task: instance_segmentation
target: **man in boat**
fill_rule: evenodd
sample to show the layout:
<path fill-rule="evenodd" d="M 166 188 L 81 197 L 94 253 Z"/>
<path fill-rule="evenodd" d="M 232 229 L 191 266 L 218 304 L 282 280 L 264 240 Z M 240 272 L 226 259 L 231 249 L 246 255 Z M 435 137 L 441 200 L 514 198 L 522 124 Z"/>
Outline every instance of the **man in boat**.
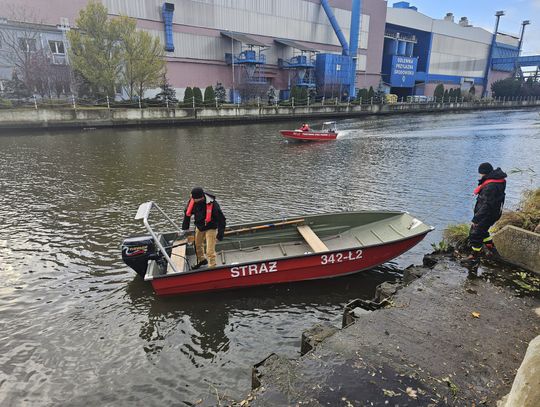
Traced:
<path fill-rule="evenodd" d="M 469 242 L 471 250 L 470 256 L 466 258 L 463 265 L 477 266 L 483 245 L 487 250 L 488 255 L 498 255 L 497 251 L 490 235 L 489 230 L 491 227 L 501 216 L 505 198 L 506 179 L 507 175 L 500 168 L 494 169 L 492 165 L 486 162 L 481 164 L 478 169 L 479 175 L 478 187 L 474 190 L 474 194 L 477 195 L 477 199 L 469 235 Z"/>
<path fill-rule="evenodd" d="M 308 124 L 307 123 L 303 123 L 300 129 L 302 131 L 306 132 L 310 131 L 310 128 Z"/>
<path fill-rule="evenodd" d="M 191 217 L 194 216 L 195 230 L 195 245 L 197 260 L 197 264 L 192 267 L 192 269 L 197 269 L 205 265 L 212 267 L 216 267 L 216 254 L 215 249 L 216 243 L 216 239 L 221 241 L 224 236 L 224 232 L 226 224 L 226 219 L 221 210 L 220 206 L 216 200 L 214 195 L 207 193 L 200 187 L 194 187 L 191 192 L 191 197 L 185 210 L 182 226 L 182 230 L 189 230 Z"/>

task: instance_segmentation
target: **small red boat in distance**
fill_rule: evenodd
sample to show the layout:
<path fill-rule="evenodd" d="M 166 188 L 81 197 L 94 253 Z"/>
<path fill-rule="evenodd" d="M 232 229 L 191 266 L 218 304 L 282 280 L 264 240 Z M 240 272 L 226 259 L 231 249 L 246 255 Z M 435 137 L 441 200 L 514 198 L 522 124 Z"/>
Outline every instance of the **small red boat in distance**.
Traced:
<path fill-rule="evenodd" d="M 189 240 L 171 219 L 153 201 L 141 204 L 135 218 L 143 221 L 148 234 L 125 239 L 122 244 L 122 257 L 125 263 L 152 285 L 157 295 L 170 295 L 244 288 L 267 285 L 337 277 L 370 269 L 397 257 L 419 243 L 433 228 L 405 212 L 387 211 L 368 211 L 329 213 L 237 225 L 226 229 L 223 240 L 216 245 L 217 261 L 216 267 L 194 269 L 193 265 L 197 263 L 195 248 L 189 244 Z M 176 230 L 157 234 L 147 221 L 152 208 L 156 208 Z"/>
<path fill-rule="evenodd" d="M 280 130 L 281 135 L 289 140 L 298 141 L 328 141 L 337 139 L 338 134 L 336 122 L 331 122 L 324 122 L 322 126 L 321 130 L 304 129 L 288 130 Z"/>

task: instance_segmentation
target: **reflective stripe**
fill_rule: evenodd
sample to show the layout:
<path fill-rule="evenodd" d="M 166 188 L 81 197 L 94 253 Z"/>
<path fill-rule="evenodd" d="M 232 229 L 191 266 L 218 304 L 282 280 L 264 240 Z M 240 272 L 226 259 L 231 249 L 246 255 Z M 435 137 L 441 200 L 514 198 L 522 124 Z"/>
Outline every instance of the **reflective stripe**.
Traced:
<path fill-rule="evenodd" d="M 490 242 L 492 239 L 492 237 L 490 236 L 484 239 L 483 240 L 484 243 Z"/>
<path fill-rule="evenodd" d="M 186 212 L 186 214 L 189 218 L 192 214 L 192 211 L 195 203 L 192 197 L 189 201 L 188 206 Z"/>
<path fill-rule="evenodd" d="M 480 248 L 472 247 L 472 250 L 477 252 L 481 251 L 481 246 Z"/>
<path fill-rule="evenodd" d="M 213 202 L 209 202 L 208 204 L 207 202 L 206 209 L 205 224 L 207 224 L 211 222 L 212 216 L 213 206 Z"/>

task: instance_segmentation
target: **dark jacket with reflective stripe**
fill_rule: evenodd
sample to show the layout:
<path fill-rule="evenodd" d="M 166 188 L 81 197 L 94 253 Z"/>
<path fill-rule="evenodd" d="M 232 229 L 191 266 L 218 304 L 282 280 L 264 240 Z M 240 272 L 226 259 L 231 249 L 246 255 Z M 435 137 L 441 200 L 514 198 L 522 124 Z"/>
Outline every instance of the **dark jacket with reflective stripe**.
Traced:
<path fill-rule="evenodd" d="M 492 182 L 483 186 L 478 195 L 474 211 L 474 215 L 472 222 L 476 224 L 489 224 L 490 226 L 498 220 L 501 216 L 505 198 L 505 194 L 506 182 Z M 504 180 L 508 175 L 498 168 L 486 175 L 479 181 L 479 185 L 488 180 Z"/>

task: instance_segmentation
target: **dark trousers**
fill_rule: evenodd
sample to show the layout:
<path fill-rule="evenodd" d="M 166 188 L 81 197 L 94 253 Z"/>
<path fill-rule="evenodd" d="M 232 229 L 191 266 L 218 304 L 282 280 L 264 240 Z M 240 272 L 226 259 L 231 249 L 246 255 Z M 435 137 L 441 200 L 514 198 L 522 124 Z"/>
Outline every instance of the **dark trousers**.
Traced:
<path fill-rule="evenodd" d="M 475 226 L 471 225 L 469 236 L 469 243 L 473 251 L 477 252 L 481 251 L 482 245 L 486 243 L 491 243 L 491 237 L 489 232 L 489 228 L 496 222 L 481 222 Z"/>

